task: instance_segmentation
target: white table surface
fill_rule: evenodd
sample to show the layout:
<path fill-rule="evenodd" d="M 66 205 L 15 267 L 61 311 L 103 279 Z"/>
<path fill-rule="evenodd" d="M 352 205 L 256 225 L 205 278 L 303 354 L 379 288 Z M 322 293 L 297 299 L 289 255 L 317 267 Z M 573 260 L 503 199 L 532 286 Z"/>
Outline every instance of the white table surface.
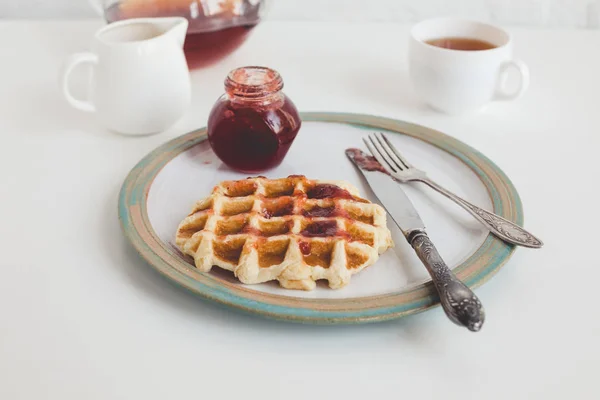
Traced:
<path fill-rule="evenodd" d="M 0 22 L 0 311 L 0 399 L 176 399 L 181 398 L 308 399 L 444 398 L 451 399 L 598 399 L 597 375 L 600 371 L 600 318 L 595 291 L 600 280 L 598 188 L 600 141 L 598 95 L 600 87 L 600 32 L 513 29 L 517 55 L 529 63 L 532 78 L 529 92 L 515 103 L 494 104 L 476 115 L 453 117 L 437 114 L 419 104 L 408 84 L 406 73 L 406 27 L 388 24 L 263 23 L 236 54 L 209 69 L 193 71 L 194 103 L 186 116 L 168 132 L 145 138 L 127 138 L 107 132 L 88 115 L 70 108 L 60 96 L 56 79 L 62 61 L 68 54 L 87 49 L 92 33 L 103 24 L 100 20 L 68 22 Z M 488 311 L 484 329 L 475 335 L 450 323 L 439 308 L 394 322 L 362 326 L 324 327 L 273 322 L 233 312 L 209 303 L 167 282 L 139 258 L 122 236 L 116 214 L 117 194 L 124 177 L 137 161 L 161 143 L 205 124 L 210 107 L 223 90 L 222 81 L 228 69 L 245 64 L 265 64 L 281 71 L 287 91 L 301 110 L 373 113 L 423 124 L 447 133 L 475 147 L 496 162 L 515 183 L 524 204 L 525 226 L 546 241 L 542 251 L 520 249 L 494 278 L 476 291 Z"/>

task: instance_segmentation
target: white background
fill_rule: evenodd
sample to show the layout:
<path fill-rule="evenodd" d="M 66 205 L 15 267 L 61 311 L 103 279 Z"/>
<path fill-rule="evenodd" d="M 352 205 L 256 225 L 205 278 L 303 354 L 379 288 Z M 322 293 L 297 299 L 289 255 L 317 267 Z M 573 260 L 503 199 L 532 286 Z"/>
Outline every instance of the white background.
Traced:
<path fill-rule="evenodd" d="M 596 28 L 600 27 L 600 0 L 422 0 L 272 0 L 269 18 L 275 20 L 318 20 L 341 21 L 385 21 L 412 22 L 432 16 L 452 14 L 511 25 L 557 27 Z M 92 17 L 96 15 L 90 6 L 88 0 L 0 0 L 0 18 L 55 18 Z"/>
<path fill-rule="evenodd" d="M 258 26 L 238 52 L 209 69 L 192 71 L 193 103 L 183 120 L 166 133 L 142 138 L 125 138 L 108 132 L 90 115 L 70 108 L 62 98 L 56 82 L 60 67 L 67 55 L 88 49 L 91 36 L 103 23 L 99 20 L 83 22 L 0 22 L 0 384 L 0 400 L 188 400 L 338 400 L 599 400 L 600 345 L 598 236 L 599 112 L 600 31 L 512 28 L 516 54 L 531 66 L 531 86 L 517 102 L 493 104 L 482 113 L 452 118 L 424 108 L 408 85 L 406 61 L 408 25 L 372 23 L 267 22 Z M 475 335 L 450 323 L 439 308 L 406 319 L 367 326 L 318 327 L 279 323 L 239 314 L 206 302 L 171 284 L 142 261 L 122 235 L 116 215 L 118 193 L 125 176 L 144 155 L 166 141 L 205 124 L 211 106 L 223 90 L 223 74 L 239 65 L 270 65 L 282 73 L 287 93 L 301 110 L 341 111 L 376 114 L 422 124 L 461 139 L 490 158 L 511 178 L 523 201 L 526 227 L 546 242 L 542 250 L 519 249 L 499 273 L 476 291 L 488 313 L 483 330 Z M 432 228 L 430 233 L 436 243 L 444 239 Z M 84 91 L 83 80 L 73 88 Z"/>

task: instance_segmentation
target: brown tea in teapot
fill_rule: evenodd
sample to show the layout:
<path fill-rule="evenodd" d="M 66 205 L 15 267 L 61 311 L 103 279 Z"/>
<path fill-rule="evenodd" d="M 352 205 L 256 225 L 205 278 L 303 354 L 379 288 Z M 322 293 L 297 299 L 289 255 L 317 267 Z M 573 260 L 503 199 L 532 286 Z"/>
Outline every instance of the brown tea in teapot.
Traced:
<path fill-rule="evenodd" d="M 105 17 L 109 23 L 123 19 L 151 17 L 182 16 L 188 19 L 189 25 L 184 47 L 190 69 L 207 66 L 223 58 L 234 51 L 244 42 L 254 26 L 259 23 L 265 5 L 263 1 L 235 0 L 222 0 L 218 2 L 210 3 L 197 0 L 123 0 L 110 5 L 105 11 Z"/>

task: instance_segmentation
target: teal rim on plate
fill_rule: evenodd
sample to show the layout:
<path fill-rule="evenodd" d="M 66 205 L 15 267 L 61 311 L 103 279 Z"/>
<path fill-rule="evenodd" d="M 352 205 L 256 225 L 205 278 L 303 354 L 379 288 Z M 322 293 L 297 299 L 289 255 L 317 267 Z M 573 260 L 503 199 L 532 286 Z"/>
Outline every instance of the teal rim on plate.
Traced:
<path fill-rule="evenodd" d="M 123 183 L 119 197 L 119 217 L 124 234 L 143 258 L 153 267 L 169 279 L 204 298 L 247 312 L 275 319 L 319 324 L 362 323 L 389 320 L 423 311 L 439 304 L 435 290 L 431 281 L 416 285 L 411 285 L 401 292 L 348 299 L 310 299 L 272 294 L 253 290 L 251 286 L 226 281 L 210 273 L 199 272 L 168 244 L 159 238 L 149 222 L 147 211 L 147 197 L 154 179 L 164 166 L 177 156 L 206 139 L 206 127 L 171 140 L 144 157 L 130 172 Z M 524 224 L 522 206 L 518 193 L 509 179 L 492 161 L 471 147 L 443 133 L 415 124 L 377 116 L 357 114 L 309 112 L 300 114 L 303 121 L 343 123 L 375 130 L 384 130 L 410 136 L 428 143 L 453 155 L 473 170 L 488 191 L 495 213 L 520 225 Z M 478 287 L 494 275 L 511 256 L 516 247 L 500 240 L 490 234 L 476 251 L 453 270 L 460 279 L 471 288 Z"/>

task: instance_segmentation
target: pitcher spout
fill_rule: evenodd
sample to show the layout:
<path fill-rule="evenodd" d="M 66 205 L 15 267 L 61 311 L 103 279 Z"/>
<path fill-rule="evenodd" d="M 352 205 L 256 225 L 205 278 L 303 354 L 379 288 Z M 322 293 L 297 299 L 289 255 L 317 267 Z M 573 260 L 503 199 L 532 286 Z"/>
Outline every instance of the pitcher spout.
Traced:
<path fill-rule="evenodd" d="M 156 18 L 155 21 L 158 26 L 160 26 L 166 36 L 167 35 L 172 36 L 181 47 L 183 48 L 188 27 L 188 19 L 181 17 L 164 17 L 162 18 Z"/>

